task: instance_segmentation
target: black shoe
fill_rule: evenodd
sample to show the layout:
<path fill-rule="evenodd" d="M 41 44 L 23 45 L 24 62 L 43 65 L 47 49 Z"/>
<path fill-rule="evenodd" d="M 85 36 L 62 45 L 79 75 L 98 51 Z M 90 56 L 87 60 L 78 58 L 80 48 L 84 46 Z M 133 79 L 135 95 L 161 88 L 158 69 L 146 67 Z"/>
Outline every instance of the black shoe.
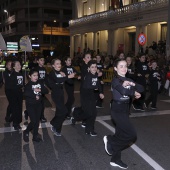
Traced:
<path fill-rule="evenodd" d="M 86 134 L 92 136 L 92 137 L 97 136 L 97 133 L 93 131 L 91 132 L 86 132 Z"/>
<path fill-rule="evenodd" d="M 122 168 L 123 169 L 127 169 L 129 167 L 127 165 L 120 160 L 121 161 L 111 162 L 110 161 L 110 165 L 116 167 Z"/>
<path fill-rule="evenodd" d="M 152 110 L 156 110 L 158 108 L 153 106 L 152 106 L 150 107 Z"/>
<path fill-rule="evenodd" d="M 105 145 L 105 150 L 107 153 L 107 154 L 111 156 L 112 155 L 112 151 L 111 146 L 109 147 L 107 136 L 104 136 L 103 140 Z"/>
<path fill-rule="evenodd" d="M 15 125 L 14 128 L 14 130 L 18 131 L 22 129 L 20 125 Z"/>
<path fill-rule="evenodd" d="M 47 122 L 47 119 L 46 118 L 42 118 L 41 121 L 41 123 L 43 123 Z"/>
<path fill-rule="evenodd" d="M 54 134 L 56 132 L 56 128 L 53 126 L 51 126 L 51 130 Z"/>
<path fill-rule="evenodd" d="M 138 107 L 133 104 L 132 105 L 133 109 L 135 110 L 142 111 L 146 111 L 142 108 L 144 107 Z"/>
<path fill-rule="evenodd" d="M 32 141 L 37 142 L 39 142 L 43 140 L 41 138 L 37 136 L 38 137 L 33 137 Z"/>
<path fill-rule="evenodd" d="M 100 106 L 96 106 L 96 108 L 103 108 L 105 107 Z"/>
<path fill-rule="evenodd" d="M 75 121 L 74 117 L 71 117 L 70 121 L 72 125 L 75 125 L 76 123 L 76 119 Z"/>
<path fill-rule="evenodd" d="M 149 104 L 146 104 L 146 101 L 144 104 L 145 108 L 148 108 Z"/>
<path fill-rule="evenodd" d="M 23 133 L 23 139 L 25 142 L 29 142 L 29 133 L 24 130 Z"/>
<path fill-rule="evenodd" d="M 85 128 L 86 126 L 86 122 L 82 122 L 81 127 Z"/>

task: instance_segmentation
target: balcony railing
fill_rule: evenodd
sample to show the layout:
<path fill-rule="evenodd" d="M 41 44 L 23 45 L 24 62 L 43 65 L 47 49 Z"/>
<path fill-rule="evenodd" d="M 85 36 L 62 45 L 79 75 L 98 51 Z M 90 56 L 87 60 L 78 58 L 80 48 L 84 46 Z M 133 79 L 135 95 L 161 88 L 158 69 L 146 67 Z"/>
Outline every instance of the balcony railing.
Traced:
<path fill-rule="evenodd" d="M 103 19 L 112 18 L 117 15 L 125 14 L 126 13 L 132 13 L 138 11 L 150 10 L 156 8 L 160 8 L 164 6 L 168 6 L 168 1 L 170 0 L 147 0 L 142 2 L 136 3 L 129 5 L 127 5 L 121 8 L 113 10 L 106 11 L 90 15 L 73 20 L 71 20 L 69 21 L 69 25 L 72 26 L 88 22 L 92 22 Z"/>

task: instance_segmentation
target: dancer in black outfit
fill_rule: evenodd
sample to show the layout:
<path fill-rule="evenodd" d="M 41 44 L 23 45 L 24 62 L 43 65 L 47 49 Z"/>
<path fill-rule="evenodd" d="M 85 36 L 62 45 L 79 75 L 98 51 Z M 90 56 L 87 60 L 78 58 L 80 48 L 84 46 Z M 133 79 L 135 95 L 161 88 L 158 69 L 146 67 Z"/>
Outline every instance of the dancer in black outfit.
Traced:
<path fill-rule="evenodd" d="M 71 110 L 75 100 L 74 95 L 74 79 L 69 79 L 65 81 L 64 86 L 65 84 L 65 88 L 67 95 L 67 101 L 65 105 L 68 111 L 66 117 L 68 118 L 72 117 L 69 115 L 71 114 Z M 69 57 L 68 56 L 65 60 L 65 65 L 62 69 L 62 70 L 65 74 L 67 76 L 73 73 L 78 74 L 77 70 L 72 66 L 71 65 L 71 58 Z"/>
<path fill-rule="evenodd" d="M 42 102 L 41 104 L 42 98 L 42 94 L 47 94 L 48 92 L 48 90 L 41 81 L 38 80 L 38 71 L 34 69 L 32 69 L 31 71 L 30 69 L 29 76 L 30 80 L 26 85 L 24 89 L 24 93 L 26 104 L 26 109 L 30 118 L 30 122 L 27 127 L 25 131 L 24 129 L 23 136 L 23 138 L 25 142 L 29 142 L 29 133 L 33 128 L 33 138 L 32 140 L 36 142 L 40 142 L 41 140 L 41 139 L 38 135 L 38 131 L 40 119 L 42 108 Z"/>
<path fill-rule="evenodd" d="M 125 76 L 127 72 L 127 64 L 125 60 L 123 59 L 119 59 L 115 61 L 114 69 L 116 72 L 112 82 L 112 87 L 113 101 L 111 109 L 111 115 L 113 120 L 115 124 L 115 133 L 113 136 L 109 135 L 110 136 L 104 136 L 103 141 L 104 139 L 105 148 L 106 152 L 110 155 L 112 155 L 110 165 L 115 167 L 119 167 L 123 169 L 127 169 L 128 167 L 126 164 L 121 161 L 121 151 L 122 151 L 127 148 L 136 141 L 137 137 L 136 131 L 135 130 L 129 119 L 129 102 L 130 96 L 135 96 L 135 98 L 139 98 L 141 97 L 140 93 L 145 89 L 142 86 L 136 83 L 132 80 L 128 78 L 125 77 Z"/>
<path fill-rule="evenodd" d="M 22 73 L 21 72 L 21 65 L 19 61 L 14 61 L 12 64 L 13 71 L 12 71 L 9 79 L 6 79 L 6 83 L 9 84 L 9 88 L 8 91 L 10 95 L 9 98 L 10 105 L 12 109 L 12 113 L 11 120 L 13 123 L 14 130 L 19 130 L 21 129 L 20 124 L 22 121 L 22 106 L 23 94 L 22 90 L 24 86 L 24 77 Z"/>
<path fill-rule="evenodd" d="M 10 100 L 10 89 L 9 91 L 10 83 L 11 83 L 10 80 L 9 81 L 11 75 L 12 69 L 11 64 L 12 66 L 12 62 L 13 61 L 10 60 L 6 61 L 6 68 L 4 72 L 3 73 L 3 82 L 5 86 L 5 92 L 8 102 L 8 104 L 6 113 L 5 120 L 6 122 L 10 122 L 12 121 L 11 118 L 12 112 L 12 108 L 10 104 L 12 102 L 9 102 Z"/>
<path fill-rule="evenodd" d="M 51 129 L 53 133 L 54 131 L 54 135 L 59 136 L 61 136 L 61 133 L 62 125 L 65 119 L 67 112 L 68 112 L 66 107 L 64 103 L 64 98 L 63 83 L 69 78 L 73 78 L 75 74 L 73 73 L 72 73 L 67 76 L 62 72 L 61 71 L 61 61 L 58 59 L 53 59 L 52 61 L 52 65 L 53 69 L 49 74 L 48 81 L 50 82 L 48 82 L 51 89 L 52 90 L 51 93 L 52 100 L 53 100 L 56 106 L 56 110 L 54 118 L 50 121 L 51 126 L 52 125 Z"/>
<path fill-rule="evenodd" d="M 92 60 L 88 62 L 88 69 L 89 71 L 84 78 L 81 94 L 82 104 L 82 112 L 78 113 L 79 112 L 73 112 L 73 116 L 71 120 L 73 125 L 77 121 L 87 120 L 86 121 L 85 133 L 90 135 L 91 136 L 97 136 L 97 134 L 94 130 L 94 125 L 97 113 L 96 108 L 96 98 L 95 94 L 94 89 L 99 89 L 99 95 L 103 100 L 104 96 L 100 85 L 99 79 L 98 81 L 97 66 L 96 61 Z"/>

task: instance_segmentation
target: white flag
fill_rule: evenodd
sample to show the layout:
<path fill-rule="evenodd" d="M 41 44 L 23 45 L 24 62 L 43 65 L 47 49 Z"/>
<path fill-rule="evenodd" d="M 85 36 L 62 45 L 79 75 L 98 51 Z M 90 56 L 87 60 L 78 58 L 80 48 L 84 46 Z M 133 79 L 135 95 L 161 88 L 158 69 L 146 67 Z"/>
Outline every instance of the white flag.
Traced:
<path fill-rule="evenodd" d="M 6 44 L 3 37 L 2 36 L 0 32 L 0 49 L 3 50 L 7 50 Z"/>
<path fill-rule="evenodd" d="M 27 36 L 23 36 L 20 40 L 20 47 L 22 51 L 31 52 L 32 52 L 32 48 L 30 40 L 28 36 L 26 35 Z"/>

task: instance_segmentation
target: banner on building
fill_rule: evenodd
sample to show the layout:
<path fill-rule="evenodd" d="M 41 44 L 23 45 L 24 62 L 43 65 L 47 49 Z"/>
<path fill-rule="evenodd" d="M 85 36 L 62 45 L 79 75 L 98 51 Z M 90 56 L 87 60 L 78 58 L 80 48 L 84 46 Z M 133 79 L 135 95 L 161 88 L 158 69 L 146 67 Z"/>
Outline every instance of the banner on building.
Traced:
<path fill-rule="evenodd" d="M 27 36 L 23 36 L 20 40 L 20 49 L 23 51 L 28 52 L 32 52 L 32 49 L 31 42 L 28 36 L 26 35 Z"/>

